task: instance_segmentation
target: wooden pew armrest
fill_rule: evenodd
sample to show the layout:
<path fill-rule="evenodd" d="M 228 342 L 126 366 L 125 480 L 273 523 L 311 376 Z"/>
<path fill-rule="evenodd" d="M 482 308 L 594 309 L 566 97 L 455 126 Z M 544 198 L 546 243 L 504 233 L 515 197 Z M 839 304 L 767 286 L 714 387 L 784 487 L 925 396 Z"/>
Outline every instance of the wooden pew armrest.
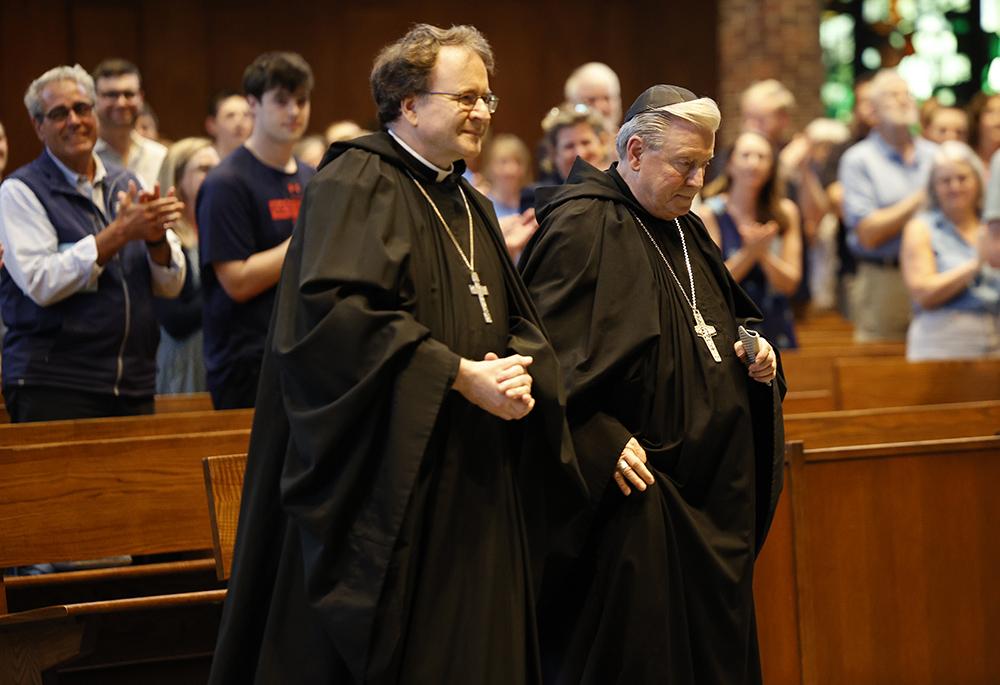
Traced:
<path fill-rule="evenodd" d="M 5 576 L 2 584 L 10 590 L 72 584 L 135 579 L 161 575 L 197 573 L 215 570 L 215 562 L 212 558 L 93 569 L 28 576 Z"/>
<path fill-rule="evenodd" d="M 147 610 L 221 603 L 225 600 L 226 589 L 172 594 L 52 606 L 0 616 L 0 628 L 13 625 L 82 616 L 120 612 Z"/>

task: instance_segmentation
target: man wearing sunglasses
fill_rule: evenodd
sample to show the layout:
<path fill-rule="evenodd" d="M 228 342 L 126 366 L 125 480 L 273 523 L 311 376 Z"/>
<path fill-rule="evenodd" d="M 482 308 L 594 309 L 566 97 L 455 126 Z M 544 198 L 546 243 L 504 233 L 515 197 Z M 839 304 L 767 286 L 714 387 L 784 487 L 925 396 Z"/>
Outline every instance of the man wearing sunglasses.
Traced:
<path fill-rule="evenodd" d="M 184 205 L 169 192 L 140 192 L 135 174 L 101 161 L 94 151 L 97 136 L 94 81 L 81 66 L 60 66 L 45 73 L 28 87 L 24 100 L 36 132 L 45 149 L 36 160 L 17 170 L 0 186 L 0 242 L 4 247 L 4 265 L 0 272 L 0 308 L 8 330 L 4 338 L 2 389 L 12 421 L 17 422 L 154 413 L 155 361 L 159 330 L 153 306 L 153 296 L 174 297 L 182 289 L 185 273 L 181 244 L 169 227 L 179 217 Z"/>

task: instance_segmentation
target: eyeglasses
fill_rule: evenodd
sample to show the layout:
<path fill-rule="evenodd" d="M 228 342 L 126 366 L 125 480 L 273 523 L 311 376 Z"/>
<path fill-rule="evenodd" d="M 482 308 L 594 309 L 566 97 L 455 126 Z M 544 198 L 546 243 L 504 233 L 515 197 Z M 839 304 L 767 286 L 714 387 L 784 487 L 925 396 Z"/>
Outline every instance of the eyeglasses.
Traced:
<path fill-rule="evenodd" d="M 112 101 L 116 101 L 123 96 L 128 100 L 132 100 L 138 95 L 138 91 L 119 91 L 111 90 L 109 91 L 99 92 L 97 96 Z"/>
<path fill-rule="evenodd" d="M 80 118 L 85 118 L 91 116 L 93 109 L 93 104 L 88 102 L 77 102 L 70 108 L 63 106 L 57 106 L 42 116 L 56 123 L 64 122 L 68 117 L 71 110 Z"/>
<path fill-rule="evenodd" d="M 492 114 L 496 112 L 499 101 L 499 97 L 493 94 L 486 94 L 480 95 L 473 93 L 455 93 L 432 91 L 425 91 L 426 94 L 447 96 L 458 103 L 461 108 L 466 111 L 472 111 L 476 106 L 480 99 L 483 101 L 489 113 Z"/>

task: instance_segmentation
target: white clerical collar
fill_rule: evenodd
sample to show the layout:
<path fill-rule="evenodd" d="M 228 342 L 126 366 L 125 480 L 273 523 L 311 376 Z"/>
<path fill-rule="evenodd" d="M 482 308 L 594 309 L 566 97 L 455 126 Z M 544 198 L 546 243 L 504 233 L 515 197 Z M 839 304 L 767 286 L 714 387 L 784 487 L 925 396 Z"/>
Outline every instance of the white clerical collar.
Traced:
<path fill-rule="evenodd" d="M 391 129 L 387 129 L 389 134 L 409 153 L 419 161 L 437 174 L 436 181 L 441 182 L 451 174 L 454 169 L 454 164 L 447 170 L 442 169 L 428 161 L 405 142 Z"/>

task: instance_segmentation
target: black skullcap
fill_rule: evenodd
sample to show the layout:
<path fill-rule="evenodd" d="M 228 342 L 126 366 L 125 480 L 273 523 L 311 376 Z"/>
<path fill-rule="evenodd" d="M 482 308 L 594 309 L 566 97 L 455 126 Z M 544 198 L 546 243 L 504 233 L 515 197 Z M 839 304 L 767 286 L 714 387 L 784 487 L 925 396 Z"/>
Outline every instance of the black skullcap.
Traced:
<path fill-rule="evenodd" d="M 624 121 L 628 122 L 637 115 L 655 110 L 670 105 L 694 100 L 698 97 L 687 89 L 671 85 L 659 84 L 649 88 L 641 94 L 627 111 Z"/>

